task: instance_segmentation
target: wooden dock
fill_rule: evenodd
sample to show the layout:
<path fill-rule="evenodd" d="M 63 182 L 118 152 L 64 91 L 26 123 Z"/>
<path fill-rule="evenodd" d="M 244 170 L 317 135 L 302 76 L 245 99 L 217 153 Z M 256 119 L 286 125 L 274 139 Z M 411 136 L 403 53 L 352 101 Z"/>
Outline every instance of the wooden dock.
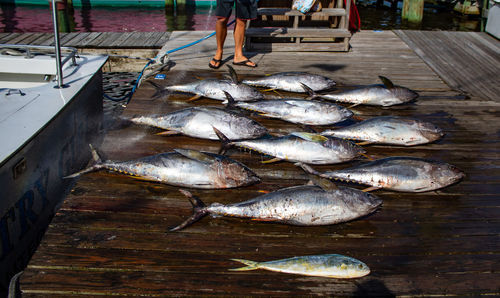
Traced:
<path fill-rule="evenodd" d="M 498 95 L 498 76 L 484 76 L 480 73 L 500 69 L 499 42 L 482 33 L 467 33 L 467 38 L 478 52 L 453 61 L 455 68 L 446 69 L 441 66 L 458 53 L 448 51 L 461 35 L 449 34 L 437 35 L 433 32 L 366 32 L 356 33 L 351 40 L 351 51 L 344 53 L 317 52 L 313 53 L 250 53 L 251 59 L 260 65 L 255 69 L 237 67 L 240 78 L 284 71 L 305 71 L 326 75 L 338 81 L 340 85 L 363 85 L 377 83 L 377 75 L 387 76 L 396 83 L 416 90 L 421 95 L 415 103 L 386 108 L 357 106 L 354 111 L 362 118 L 384 115 L 408 116 L 431 121 L 446 132 L 446 136 L 437 143 L 414 147 L 366 146 L 367 153 L 374 158 L 393 156 L 413 156 L 443 161 L 456 165 L 466 172 L 466 178 L 457 184 L 438 191 L 417 194 L 375 191 L 385 201 L 381 210 L 365 218 L 342 224 L 322 227 L 299 227 L 230 218 L 205 218 L 182 231 L 167 234 L 166 229 L 178 224 L 191 215 L 191 206 L 176 187 L 142 181 L 106 172 L 89 173 L 81 177 L 52 222 L 40 246 L 20 280 L 23 297 L 148 296 L 427 296 L 500 295 L 500 173 L 499 96 L 488 97 L 491 92 Z M 232 272 L 227 269 L 241 266 L 230 258 L 266 261 L 296 256 L 335 253 L 352 256 L 368 264 L 373 273 L 353 281 L 295 275 L 265 271 Z M 219 142 L 178 136 L 166 137 L 155 135 L 158 130 L 128 125 L 108 131 L 99 150 L 109 160 L 127 160 L 180 148 L 217 152 Z M 285 187 L 307 183 L 307 175 L 289 162 L 262 164 L 260 154 L 230 150 L 228 155 L 252 168 L 263 179 L 262 183 L 249 187 L 227 190 L 193 190 L 206 204 L 238 202 Z M 214 49 L 214 40 L 208 40 L 186 50 L 174 53 L 169 57 L 176 65 L 168 72 L 166 80 L 155 82 L 166 85 L 224 76 L 226 67 L 211 72 L 207 66 Z M 221 105 L 207 99 L 187 103 L 188 95 L 175 94 L 163 99 L 150 99 L 155 90 L 147 82 L 138 89 L 122 116 L 163 113 L 193 105 Z M 172 49 L 203 36 L 205 32 L 173 32 L 164 49 Z M 300 130 L 299 126 L 253 116 L 275 135 Z M 364 161 L 356 161 L 348 164 L 316 167 L 320 170 L 342 168 Z M 224 58 L 231 63 L 231 39 L 229 34 Z M 481 80 L 482 84 L 467 84 L 467 75 Z M 484 84 L 491 77 L 497 84 Z M 481 67 L 479 63 L 488 63 L 490 67 Z M 457 85 L 446 83 L 454 78 Z"/>

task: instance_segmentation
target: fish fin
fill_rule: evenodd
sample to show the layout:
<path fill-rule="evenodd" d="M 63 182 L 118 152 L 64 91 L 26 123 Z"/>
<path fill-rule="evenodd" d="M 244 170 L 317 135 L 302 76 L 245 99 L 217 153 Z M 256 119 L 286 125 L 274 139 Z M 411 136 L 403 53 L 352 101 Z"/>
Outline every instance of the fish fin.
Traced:
<path fill-rule="evenodd" d="M 330 177 L 329 177 L 313 169 L 313 168 L 306 164 L 298 162 L 299 163 L 295 163 L 295 165 L 301 167 L 308 175 L 310 179 L 311 180 L 307 183 L 311 183 L 311 182 L 315 185 L 320 187 L 326 191 L 330 191 L 338 189 L 337 185 L 329 180 L 330 179 L 335 179 Z"/>
<path fill-rule="evenodd" d="M 180 132 L 171 130 L 167 130 L 162 132 L 156 133 L 156 135 L 165 136 L 177 135 L 181 133 Z"/>
<path fill-rule="evenodd" d="M 313 99 L 317 97 L 319 96 L 314 92 L 314 90 L 310 88 L 310 87 L 303 83 L 300 83 L 305 92 L 308 93 L 308 97 L 305 99 L 311 100 L 309 99 Z"/>
<path fill-rule="evenodd" d="M 187 219 L 182 223 L 179 225 L 175 227 L 170 229 L 171 232 L 180 230 L 190 225 L 199 220 L 205 216 L 209 214 L 209 213 L 206 209 L 206 205 L 197 197 L 192 195 L 190 192 L 182 189 L 179 189 L 180 192 L 186 196 L 189 200 L 193 207 L 193 212 L 192 216 Z"/>
<path fill-rule="evenodd" d="M 318 133 L 314 128 L 309 125 L 304 124 L 300 124 L 300 125 L 304 130 L 304 131 L 315 134 L 319 134 Z"/>
<path fill-rule="evenodd" d="M 230 259 L 233 261 L 239 262 L 244 264 L 248 266 L 238 268 L 230 269 L 228 270 L 233 271 L 246 271 L 259 269 L 259 263 L 254 261 L 247 260 L 241 259 Z"/>
<path fill-rule="evenodd" d="M 193 76 L 197 79 L 199 80 L 203 80 L 206 79 L 198 76 L 197 76 Z"/>
<path fill-rule="evenodd" d="M 268 222 L 273 222 L 279 220 L 275 218 L 251 218 L 252 221 Z"/>
<path fill-rule="evenodd" d="M 224 104 L 226 104 L 226 108 L 231 108 L 235 107 L 236 101 L 235 103 L 234 97 L 230 96 L 232 95 L 226 91 L 223 91 L 227 100 L 227 103 Z"/>
<path fill-rule="evenodd" d="M 390 129 L 396 130 L 396 128 L 392 126 L 387 125 L 383 126 Z"/>
<path fill-rule="evenodd" d="M 174 151 L 188 158 L 209 164 L 213 163 L 216 159 L 215 158 L 204 153 L 199 151 L 188 149 L 174 149 Z"/>
<path fill-rule="evenodd" d="M 391 89 L 394 88 L 394 85 L 391 80 L 386 77 L 382 76 L 379 76 L 380 79 L 384 85 L 387 89 Z"/>
<path fill-rule="evenodd" d="M 274 91 L 277 89 L 271 88 L 262 90 L 264 92 Z"/>
<path fill-rule="evenodd" d="M 360 153 L 360 155 L 366 158 L 371 161 L 372 161 L 374 160 L 375 159 L 370 156 L 364 153 Z"/>
<path fill-rule="evenodd" d="M 70 175 L 63 177 L 63 179 L 74 178 L 86 173 L 95 171 L 100 169 L 103 167 L 102 162 L 102 160 L 98 153 L 95 149 L 90 143 L 89 145 L 91 152 L 92 157 L 92 161 L 90 166 L 82 170 Z"/>
<path fill-rule="evenodd" d="M 319 134 L 303 132 L 293 132 L 289 135 L 293 135 L 302 139 L 309 141 L 315 142 L 322 143 L 328 140 L 328 138 Z"/>
<path fill-rule="evenodd" d="M 271 89 L 271 91 L 272 91 L 278 95 L 279 97 L 283 98 L 283 95 L 279 93 L 276 89 Z"/>
<path fill-rule="evenodd" d="M 365 119 L 359 116 L 355 115 L 351 116 L 351 119 L 358 121 L 364 121 Z"/>
<path fill-rule="evenodd" d="M 170 92 L 158 84 L 152 81 L 148 80 L 147 82 L 152 85 L 155 89 L 155 93 L 150 97 L 153 99 L 157 99 L 162 97 L 168 94 Z"/>
<path fill-rule="evenodd" d="M 190 101 L 188 102 L 194 101 L 199 99 L 203 96 L 200 95 L 195 95 L 193 96 L 186 101 Z"/>
<path fill-rule="evenodd" d="M 229 74 L 231 79 L 233 83 L 238 84 L 239 82 L 238 76 L 236 72 L 233 67 L 228 64 L 227 65 L 227 66 L 229 70 Z"/>
<path fill-rule="evenodd" d="M 293 164 L 303 169 L 306 173 L 316 175 L 321 175 L 321 173 L 313 169 L 313 168 L 306 164 L 300 162 L 296 162 L 298 163 Z"/>
<path fill-rule="evenodd" d="M 380 189 L 382 188 L 377 186 L 372 186 L 367 188 L 366 188 L 362 190 L 364 192 L 368 192 Z"/>
<path fill-rule="evenodd" d="M 356 103 L 352 105 L 347 108 L 350 109 L 357 106 L 361 104 L 362 103 Z"/>
<path fill-rule="evenodd" d="M 264 164 L 271 163 L 281 161 L 283 160 L 280 158 L 274 157 L 276 158 L 269 159 L 269 160 L 262 161 L 260 162 Z"/>
<path fill-rule="evenodd" d="M 355 143 L 356 145 L 361 146 L 368 145 L 374 143 L 371 141 L 362 141 L 364 142 Z"/>
<path fill-rule="evenodd" d="M 228 149 L 232 146 L 229 139 L 219 130 L 216 128 L 212 126 L 213 129 L 216 134 L 221 142 L 221 147 L 219 151 L 219 154 L 225 154 L 227 150 Z"/>
<path fill-rule="evenodd" d="M 331 181 L 327 178 L 321 177 L 317 175 L 308 172 L 309 178 L 310 179 L 306 185 L 314 185 L 319 187 L 326 191 L 329 191 L 338 190 L 338 188 L 336 184 Z M 316 171 L 314 170 L 311 168 L 312 171 Z"/>

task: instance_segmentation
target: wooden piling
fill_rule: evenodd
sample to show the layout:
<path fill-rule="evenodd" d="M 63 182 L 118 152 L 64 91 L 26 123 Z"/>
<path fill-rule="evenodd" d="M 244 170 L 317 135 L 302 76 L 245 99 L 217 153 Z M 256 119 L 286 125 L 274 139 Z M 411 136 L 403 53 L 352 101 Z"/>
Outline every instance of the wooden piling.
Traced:
<path fill-rule="evenodd" d="M 404 0 L 403 2 L 402 15 L 402 19 L 414 23 L 419 23 L 422 21 L 423 17 L 424 0 Z"/>

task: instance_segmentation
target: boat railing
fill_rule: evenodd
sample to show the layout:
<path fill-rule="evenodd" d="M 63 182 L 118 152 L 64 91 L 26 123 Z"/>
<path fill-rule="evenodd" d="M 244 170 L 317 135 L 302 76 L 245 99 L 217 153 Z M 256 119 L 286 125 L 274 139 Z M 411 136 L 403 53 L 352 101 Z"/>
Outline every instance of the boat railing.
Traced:
<path fill-rule="evenodd" d="M 22 56 L 27 59 L 34 58 L 36 54 L 44 54 L 55 55 L 54 47 L 52 46 L 23 45 L 17 44 L 0 44 L 0 53 L 9 55 Z M 62 47 L 60 48 L 69 54 L 64 55 L 64 59 L 61 60 L 61 67 L 70 60 L 72 61 L 72 65 L 76 65 L 76 58 L 78 50 L 73 47 Z M 16 51 L 8 52 L 9 49 L 19 50 L 21 51 Z M 37 52 L 33 50 L 39 50 Z"/>

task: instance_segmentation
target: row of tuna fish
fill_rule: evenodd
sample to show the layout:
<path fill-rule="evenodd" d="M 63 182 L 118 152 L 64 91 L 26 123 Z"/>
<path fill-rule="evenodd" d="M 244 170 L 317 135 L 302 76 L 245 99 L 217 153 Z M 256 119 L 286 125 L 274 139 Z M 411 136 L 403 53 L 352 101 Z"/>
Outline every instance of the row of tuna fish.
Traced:
<path fill-rule="evenodd" d="M 260 87 L 299 93 L 304 92 L 309 92 L 312 98 L 319 98 L 357 105 L 362 104 L 366 105 L 389 106 L 410 102 L 414 100 L 418 97 L 418 93 L 405 87 L 394 85 L 388 78 L 380 76 L 383 85 L 373 85 L 344 92 L 330 92 L 318 94 L 314 93 L 318 91 L 329 90 L 336 86 L 336 82 L 329 78 L 321 75 L 298 72 L 287 72 L 279 73 L 252 80 L 250 79 L 240 81 L 232 66 L 228 65 L 230 79 L 223 80 L 217 79 L 207 79 L 181 85 L 175 85 L 164 87 L 159 86 L 151 81 L 148 81 L 157 89 L 157 93 L 153 96 L 159 96 L 173 92 L 184 92 L 194 94 L 193 100 L 202 97 L 223 101 L 227 99 L 225 92 L 229 93 L 236 101 L 241 102 L 253 101 L 265 99 L 265 95 L 253 87 Z"/>
<path fill-rule="evenodd" d="M 105 169 L 152 181 L 183 187 L 203 189 L 219 189 L 240 187 L 260 182 L 260 178 L 248 167 L 222 154 L 232 147 L 248 148 L 273 158 L 263 163 L 285 160 L 294 163 L 310 175 L 313 184 L 284 188 L 246 201 L 226 205 L 215 203 L 207 206 L 198 198 L 185 190 L 181 190 L 193 206 L 193 215 L 170 231 L 179 231 L 207 215 L 236 217 L 303 226 L 329 225 L 349 221 L 371 214 L 382 206 L 382 200 L 368 191 L 381 188 L 407 192 L 420 192 L 438 189 L 457 182 L 463 177 L 463 172 L 450 164 L 411 157 L 390 157 L 335 171 L 319 172 L 309 166 L 342 163 L 364 156 L 366 152 L 360 145 L 377 144 L 412 146 L 434 142 L 445 134 L 433 124 L 416 119 L 388 116 L 371 118 L 346 127 L 325 130 L 321 133 L 295 132 L 282 136 L 271 136 L 266 127 L 235 109 L 249 110 L 265 117 L 275 118 L 302 125 L 332 125 L 352 118 L 354 113 L 349 109 L 330 102 L 315 100 L 319 98 L 347 103 L 386 106 L 408 102 L 419 96 L 413 90 L 394 85 L 387 78 L 381 77 L 384 84 L 357 89 L 342 93 L 315 93 L 334 87 L 336 82 L 326 77 L 304 73 L 281 73 L 254 80 L 239 80 L 234 70 L 230 68 L 231 80 L 208 79 L 183 85 L 162 87 L 152 83 L 157 90 L 156 96 L 176 91 L 192 93 L 195 99 L 202 96 L 227 102 L 225 108 L 212 106 L 192 107 L 161 115 L 146 115 L 127 119 L 136 124 L 147 125 L 163 129 L 162 135 L 182 134 L 187 136 L 221 141 L 220 154 L 183 149 L 128 161 L 103 161 L 93 148 L 93 165 L 68 177 L 72 178 L 88 172 Z M 261 263 L 236 259 L 248 266 L 234 270 L 251 270 L 259 268 L 277 271 L 342 278 L 360 277 L 369 273 L 368 267 L 360 261 L 340 255 L 320 255 L 294 258 Z M 265 99 L 264 95 L 252 86 L 296 92 L 307 92 L 310 98 Z M 337 185 L 330 180 L 339 180 L 370 186 L 364 190 Z"/>

